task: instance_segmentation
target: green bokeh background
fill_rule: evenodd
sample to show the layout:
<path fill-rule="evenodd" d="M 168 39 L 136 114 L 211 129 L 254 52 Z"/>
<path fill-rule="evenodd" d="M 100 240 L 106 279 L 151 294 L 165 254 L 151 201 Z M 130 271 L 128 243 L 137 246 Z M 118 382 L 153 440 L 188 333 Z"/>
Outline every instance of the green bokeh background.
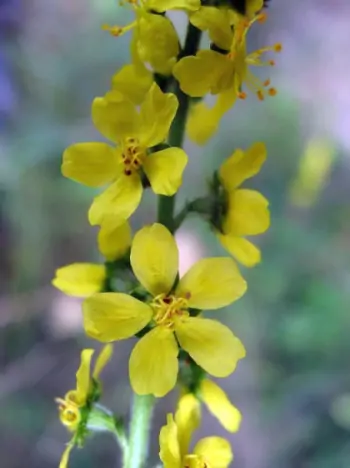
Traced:
<path fill-rule="evenodd" d="M 347 2 L 272 0 L 268 22 L 254 29 L 249 38 L 251 49 L 279 40 L 285 44 L 275 69 L 260 70 L 264 79 L 270 74 L 280 94 L 261 103 L 252 97 L 238 104 L 224 119 L 217 135 L 204 148 L 185 142 L 190 161 L 178 199 L 178 208 L 189 197 L 204 193 L 210 173 L 237 147 L 245 148 L 256 141 L 265 141 L 269 157 L 260 175 L 246 185 L 261 190 L 270 201 L 272 220 L 270 231 L 259 238 L 264 260 L 256 269 L 242 271 L 250 286 L 245 298 L 219 315 L 245 343 L 248 355 L 232 376 L 221 383 L 244 415 L 240 432 L 231 437 L 237 468 L 348 468 L 350 463 L 350 381 L 349 366 L 350 344 L 349 286 L 350 184 L 348 129 L 350 125 L 348 82 L 350 63 L 345 45 Z M 100 139 L 89 118 L 91 100 L 107 91 L 112 74 L 128 60 L 129 35 L 115 40 L 99 28 L 104 22 L 125 24 L 129 16 L 111 0 L 28 0 L 24 2 L 7 0 L 0 8 L 0 72 L 8 79 L 1 82 L 0 101 L 0 436 L 1 468 L 55 468 L 69 436 L 58 421 L 54 400 L 73 386 L 81 347 L 97 345 L 82 334 L 79 300 L 66 297 L 49 285 L 56 267 L 77 261 L 100 261 L 95 241 L 96 231 L 87 224 L 86 213 L 94 191 L 65 179 L 60 174 L 61 153 L 72 142 Z M 322 139 L 333 147 L 336 156 L 314 204 L 305 208 L 294 204 L 289 190 L 310 139 Z M 128 417 L 130 390 L 127 373 L 128 356 L 133 342 L 117 343 L 113 360 L 104 374 L 106 403 L 124 417 Z M 74 452 L 70 467 L 120 467 L 118 450 L 111 436 L 99 435 L 90 440 L 84 450 Z M 197 240 L 186 249 L 190 258 L 198 246 L 204 256 L 225 254 L 204 222 L 193 218 L 184 223 L 181 243 Z M 152 466 L 157 463 L 158 433 L 167 412 L 172 411 L 176 397 L 175 392 L 157 404 L 152 435 Z M 132 221 L 134 230 L 155 219 L 155 198 L 149 192 Z M 225 434 L 215 420 L 205 413 L 200 435 Z M 173 21 L 182 33 L 185 27 L 185 15 L 176 14 Z"/>

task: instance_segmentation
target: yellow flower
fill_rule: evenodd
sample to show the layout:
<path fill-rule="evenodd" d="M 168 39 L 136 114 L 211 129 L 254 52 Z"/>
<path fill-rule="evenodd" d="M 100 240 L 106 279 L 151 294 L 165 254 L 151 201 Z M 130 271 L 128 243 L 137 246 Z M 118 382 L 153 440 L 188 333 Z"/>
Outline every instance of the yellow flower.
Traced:
<path fill-rule="evenodd" d="M 209 258 L 200 260 L 175 284 L 178 273 L 178 251 L 175 240 L 168 230 L 161 224 L 153 224 L 142 229 L 135 235 L 131 249 L 131 265 L 136 278 L 152 297 L 145 303 L 129 295 L 116 293 L 105 293 L 95 294 L 83 302 L 84 327 L 88 335 L 103 342 L 109 342 L 128 338 L 136 334 L 148 324 L 152 327 L 136 344 L 131 354 L 129 366 L 131 385 L 137 394 L 153 394 L 158 397 L 163 396 L 173 388 L 176 382 L 178 371 L 178 343 L 192 358 L 196 363 L 209 373 L 217 377 L 225 377 L 234 371 L 238 360 L 245 356 L 245 350 L 242 344 L 229 329 L 218 321 L 191 316 L 190 309 L 216 309 L 227 306 L 242 296 L 246 290 L 246 284 L 233 260 L 229 258 Z"/>
<path fill-rule="evenodd" d="M 173 147 L 150 153 L 149 149 L 165 140 L 178 107 L 177 97 L 170 93 L 164 94 L 154 82 L 138 111 L 133 103 L 121 97 L 120 93 L 110 93 L 106 98 L 96 98 L 93 103 L 92 114 L 94 124 L 103 135 L 118 145 L 113 147 L 105 143 L 81 143 L 70 146 L 63 154 L 62 174 L 67 177 L 91 187 L 97 187 L 110 183 L 112 184 L 100 195 L 95 198 L 89 211 L 89 220 L 92 225 L 101 224 L 109 217 L 115 217 L 117 223 L 128 219 L 137 208 L 141 200 L 143 190 L 141 176 L 143 170 L 149 180 L 153 191 L 157 194 L 172 196 L 182 183 L 182 174 L 187 163 L 187 156 L 182 149 Z"/>
<path fill-rule="evenodd" d="M 237 98 L 245 99 L 246 94 L 241 88 L 244 84 L 262 100 L 268 95 L 274 96 L 276 92 L 275 88 L 270 87 L 270 80 L 262 81 L 250 71 L 250 66 L 273 66 L 275 62 L 262 60 L 262 55 L 269 51 L 280 52 L 281 44 L 276 44 L 270 47 L 265 47 L 250 53 L 246 53 L 246 36 L 252 24 L 265 18 L 264 14 L 255 15 L 252 19 L 242 17 L 227 9 L 220 9 L 213 7 L 204 7 L 190 15 L 190 21 L 199 29 L 208 31 L 211 39 L 220 50 L 201 50 L 194 56 L 184 57 L 174 67 L 173 74 L 179 82 L 183 92 L 193 97 L 202 97 L 209 93 L 218 96 L 215 103 L 211 108 L 202 103 L 194 105 L 190 114 L 187 126 L 189 137 L 194 141 L 200 144 L 205 143 L 216 131 L 221 118 L 234 104 Z"/>
<path fill-rule="evenodd" d="M 153 14 L 152 12 L 162 13 L 168 10 L 177 9 L 190 11 L 194 11 L 200 7 L 200 0 L 125 0 L 123 3 L 130 6 L 134 10 L 135 16 L 135 20 L 127 26 L 114 26 L 104 25 L 102 28 L 108 31 L 114 36 L 118 37 L 128 31 L 134 30 L 134 35 L 133 39 L 136 45 L 136 51 L 141 61 L 150 65 L 155 72 L 166 75 L 170 75 L 179 53 L 179 38 L 173 25 L 169 19 L 163 15 L 157 14 Z"/>
<path fill-rule="evenodd" d="M 56 270 L 55 277 L 52 281 L 53 286 L 68 295 L 79 297 L 86 297 L 102 290 L 104 284 L 106 279 L 106 271 L 105 266 L 101 264 L 85 263 L 75 263 L 60 268 Z M 129 223 L 125 222 L 121 224 L 117 223 L 113 217 L 109 217 L 99 231 L 98 238 L 98 245 L 100 251 L 108 261 L 116 260 L 124 256 L 130 247 L 131 243 L 131 231 Z"/>
<path fill-rule="evenodd" d="M 79 436 L 80 426 L 83 426 L 81 430 L 83 437 L 86 431 L 87 418 L 90 410 L 89 405 L 92 403 L 88 400 L 93 397 L 94 383 L 99 377 L 100 373 L 109 361 L 111 357 L 113 349 L 111 345 L 105 345 L 102 349 L 96 361 L 92 375 L 90 373 L 91 361 L 94 351 L 93 349 L 84 349 L 81 354 L 81 361 L 80 366 L 76 374 L 76 388 L 68 392 L 63 399 L 57 397 L 56 402 L 58 403 L 59 415 L 62 424 L 66 426 L 69 431 L 75 433 L 67 446 L 62 456 L 59 468 L 67 468 L 70 453 L 76 443 L 80 443 Z M 81 410 L 86 408 L 87 410 L 84 415 Z"/>
<path fill-rule="evenodd" d="M 256 143 L 246 151 L 239 149 L 234 152 L 221 166 L 219 170 L 219 178 L 225 192 L 226 204 L 224 219 L 221 228 L 221 232 L 217 232 L 218 237 L 223 247 L 227 250 L 241 263 L 249 267 L 253 266 L 259 262 L 261 257 L 259 249 L 244 237 L 260 234 L 266 231 L 270 224 L 270 216 L 268 208 L 268 202 L 265 197 L 257 191 L 239 188 L 242 183 L 247 179 L 257 174 L 266 158 L 266 149 L 263 143 Z"/>
<path fill-rule="evenodd" d="M 242 417 L 240 412 L 229 400 L 225 392 L 214 382 L 207 379 L 203 379 L 200 385 L 198 392 L 200 399 L 204 402 L 208 409 L 219 421 L 226 430 L 233 433 L 238 431 L 241 423 Z"/>
<path fill-rule="evenodd" d="M 328 140 L 319 138 L 321 139 L 312 139 L 308 142 L 304 152 L 299 162 L 298 172 L 290 188 L 291 202 L 300 207 L 311 207 L 317 200 L 320 195 L 322 190 L 326 184 L 335 159 L 335 148 Z"/>
<path fill-rule="evenodd" d="M 159 439 L 160 447 L 160 458 L 166 468 L 227 468 L 233 459 L 233 454 L 229 442 L 223 438 L 217 437 L 207 437 L 200 440 L 195 446 L 191 454 L 189 448 L 191 439 L 193 432 L 198 426 L 197 403 L 195 399 L 189 400 L 187 395 L 180 400 L 179 407 L 175 415 L 175 420 L 170 413 L 167 417 L 167 424 L 161 428 Z M 182 401 L 187 398 L 187 401 Z"/>

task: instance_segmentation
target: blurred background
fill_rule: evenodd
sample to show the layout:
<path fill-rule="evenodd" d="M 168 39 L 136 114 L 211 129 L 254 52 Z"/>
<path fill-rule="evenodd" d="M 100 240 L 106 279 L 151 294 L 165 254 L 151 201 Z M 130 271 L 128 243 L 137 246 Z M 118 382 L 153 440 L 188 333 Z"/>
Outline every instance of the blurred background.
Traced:
<path fill-rule="evenodd" d="M 231 377 L 220 382 L 244 416 L 240 432 L 231 437 L 237 468 L 349 468 L 350 461 L 350 276 L 349 272 L 350 250 L 350 85 L 349 27 L 350 7 L 349 0 L 272 0 L 267 23 L 253 27 L 249 37 L 251 50 L 279 41 L 284 48 L 274 69 L 261 69 L 261 77 L 271 77 L 280 94 L 262 103 L 251 97 L 227 114 L 216 137 L 204 149 L 186 142 L 190 160 L 178 206 L 188 197 L 204 192 L 209 175 L 237 147 L 245 148 L 257 140 L 266 142 L 269 158 L 260 175 L 246 185 L 261 190 L 270 200 L 273 226 L 259 240 L 264 260 L 256 269 L 243 271 L 250 288 L 245 297 L 221 315 L 245 344 L 248 354 Z M 123 23 L 129 19 L 113 0 L 0 0 L 0 412 L 0 440 L 1 468 L 56 468 L 69 433 L 59 424 L 54 399 L 73 387 L 82 346 L 99 346 L 84 336 L 81 325 L 80 301 L 56 291 L 50 284 L 56 268 L 77 261 L 100 261 L 95 241 L 96 231 L 89 226 L 85 214 L 95 192 L 60 176 L 61 151 L 70 143 L 100 138 L 90 121 L 91 99 L 107 91 L 112 74 L 128 60 L 129 35 L 115 40 L 99 28 L 102 23 Z M 133 342 L 117 343 L 113 360 L 104 373 L 105 403 L 126 418 L 128 414 L 130 390 L 127 373 L 127 361 Z M 178 236 L 184 268 L 200 256 L 225 254 L 205 224 L 195 218 L 186 222 Z M 118 449 L 109 434 L 91 438 L 84 449 L 73 452 L 70 467 L 118 467 Z M 167 412 L 172 411 L 176 395 L 172 394 L 158 404 L 154 420 L 152 458 L 157 463 L 158 433 Z M 148 194 L 132 222 L 134 229 L 155 219 L 154 197 Z M 199 435 L 226 434 L 207 413 Z M 180 14 L 173 19 L 181 32 L 185 26 L 185 16 Z"/>

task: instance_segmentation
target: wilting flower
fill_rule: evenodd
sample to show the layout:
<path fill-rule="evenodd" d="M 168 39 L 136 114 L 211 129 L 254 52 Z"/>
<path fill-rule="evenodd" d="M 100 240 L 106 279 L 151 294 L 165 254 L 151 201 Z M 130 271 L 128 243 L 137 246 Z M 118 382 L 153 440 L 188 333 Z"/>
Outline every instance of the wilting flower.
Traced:
<path fill-rule="evenodd" d="M 245 237 L 252 236 L 263 233 L 268 229 L 270 222 L 270 216 L 268 208 L 268 202 L 264 196 L 255 190 L 243 189 L 239 187 L 245 180 L 252 177 L 258 173 L 266 158 L 266 149 L 263 143 L 256 143 L 245 151 L 238 149 L 221 165 L 218 176 L 224 191 L 224 214 L 220 229 L 216 233 L 222 245 L 241 263 L 249 267 L 253 266 L 259 262 L 261 257 L 260 250 Z"/>
<path fill-rule="evenodd" d="M 200 0 L 125 0 L 123 4 L 128 5 L 134 10 L 135 18 L 133 22 L 124 26 L 114 26 L 104 25 L 103 29 L 109 31 L 112 35 L 117 37 L 131 30 L 134 31 L 133 41 L 135 41 L 136 47 L 136 51 L 141 61 L 150 65 L 155 72 L 166 75 L 170 75 L 179 53 L 179 39 L 175 29 L 171 21 L 164 15 L 154 13 L 163 13 L 168 10 L 179 9 L 189 11 L 194 11 L 200 7 Z"/>
<path fill-rule="evenodd" d="M 86 297 L 102 290 L 107 276 L 106 268 L 103 264 L 85 263 L 75 263 L 60 268 L 56 270 L 55 277 L 52 281 L 53 286 L 68 295 L 80 297 Z M 99 231 L 98 238 L 98 243 L 99 249 L 102 254 L 108 260 L 116 260 L 124 256 L 130 247 L 131 243 L 131 231 L 129 223 L 125 222 L 121 224 L 115 222 L 115 218 L 111 217 L 106 219 L 106 221 Z"/>
<path fill-rule="evenodd" d="M 233 459 L 233 454 L 229 442 L 221 437 L 207 437 L 200 440 L 195 446 L 193 450 L 190 450 L 190 444 L 193 432 L 197 427 L 199 422 L 198 415 L 198 404 L 195 398 L 191 395 L 186 395 L 180 401 L 179 406 L 174 419 L 172 414 L 168 414 L 167 419 L 167 424 L 161 428 L 159 439 L 160 447 L 160 458 L 166 468 L 227 468 Z"/>
<path fill-rule="evenodd" d="M 82 445 L 88 430 L 87 426 L 93 403 L 97 399 L 95 395 L 97 383 L 100 373 L 109 361 L 111 357 L 113 349 L 111 345 L 106 345 L 102 350 L 96 361 L 92 375 L 90 374 L 91 361 L 94 351 L 93 349 L 84 349 L 81 354 L 81 363 L 76 375 L 76 388 L 68 392 L 63 399 L 57 397 L 56 402 L 58 403 L 59 415 L 61 421 L 73 435 L 62 456 L 59 468 L 66 468 L 71 450 L 77 445 Z"/>
<path fill-rule="evenodd" d="M 168 230 L 160 223 L 142 228 L 135 236 L 131 248 L 131 266 L 136 277 L 145 290 L 149 293 L 149 300 L 142 302 L 130 295 L 117 293 L 104 293 L 96 294 L 86 299 L 83 305 L 84 327 L 88 335 L 103 342 L 109 342 L 128 338 L 134 335 L 148 325 L 152 328 L 137 342 L 131 354 L 129 366 L 131 384 L 137 394 L 153 394 L 160 397 L 166 394 L 175 386 L 178 372 L 178 343 L 200 367 L 216 377 L 225 377 L 234 371 L 238 360 L 245 356 L 245 350 L 239 339 L 234 336 L 230 329 L 217 321 L 190 315 L 191 309 L 215 310 L 228 305 L 241 297 L 246 290 L 246 284 L 233 260 L 229 258 L 210 258 L 199 260 L 177 283 L 178 271 L 178 250 L 175 240 Z"/>
<path fill-rule="evenodd" d="M 190 15 L 190 20 L 197 28 L 207 31 L 217 50 L 200 50 L 196 55 L 182 58 L 175 66 L 173 72 L 183 92 L 193 97 L 202 97 L 209 93 L 217 96 L 214 106 L 210 108 L 203 103 L 194 105 L 190 114 L 187 127 L 190 138 L 198 143 L 203 143 L 212 136 L 217 129 L 220 119 L 234 104 L 237 98 L 245 99 L 246 93 L 242 90 L 243 84 L 262 101 L 268 94 L 272 96 L 276 94 L 275 88 L 270 87 L 270 79 L 262 81 L 252 73 L 249 66 L 274 66 L 274 60 L 262 61 L 262 55 L 269 51 L 279 52 L 281 48 L 280 44 L 262 48 L 250 53 L 246 52 L 246 36 L 252 24 L 265 18 L 264 14 L 257 14 L 251 19 L 243 17 L 228 9 L 220 9 L 213 7 L 204 7 Z"/>
<path fill-rule="evenodd" d="M 182 183 L 182 174 L 187 163 L 187 156 L 181 148 L 171 147 L 151 153 L 149 149 L 165 141 L 178 107 L 178 100 L 173 93 L 163 93 L 154 82 L 137 112 L 134 104 L 119 93 L 110 92 L 105 98 L 95 98 L 92 108 L 92 117 L 95 125 L 104 136 L 117 145 L 113 147 L 101 142 L 75 144 L 66 149 L 63 156 L 62 173 L 67 177 L 91 187 L 98 187 L 110 183 L 111 185 L 100 195 L 95 198 L 89 211 L 89 220 L 92 225 L 101 224 L 109 217 L 114 217 L 117 224 L 129 218 L 139 205 L 143 193 L 142 170 L 146 175 L 155 194 L 172 196 Z"/>

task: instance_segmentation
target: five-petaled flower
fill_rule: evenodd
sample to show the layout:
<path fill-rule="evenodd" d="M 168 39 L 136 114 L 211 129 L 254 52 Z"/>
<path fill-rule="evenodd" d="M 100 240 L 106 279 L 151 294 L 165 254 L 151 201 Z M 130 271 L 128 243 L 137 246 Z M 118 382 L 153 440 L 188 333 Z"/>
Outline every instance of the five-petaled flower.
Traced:
<path fill-rule="evenodd" d="M 256 143 L 245 151 L 238 149 L 222 164 L 219 170 L 219 178 L 225 193 L 226 204 L 223 222 L 220 231 L 216 232 L 221 243 L 238 261 L 246 266 L 251 267 L 260 262 L 261 257 L 260 250 L 251 242 L 244 237 L 257 235 L 266 231 L 270 224 L 270 216 L 267 199 L 260 193 L 254 190 L 240 188 L 240 185 L 247 179 L 252 177 L 258 173 L 266 158 L 266 149 L 264 143 Z"/>
<path fill-rule="evenodd" d="M 62 456 L 59 468 L 67 468 L 69 457 L 71 451 L 76 444 L 80 445 L 83 441 L 82 439 L 86 434 L 88 418 L 91 408 L 92 401 L 90 401 L 94 390 L 94 383 L 99 377 L 100 373 L 106 365 L 110 359 L 113 351 L 112 345 L 106 345 L 101 351 L 96 361 L 92 375 L 90 373 L 91 361 L 94 351 L 93 349 L 84 349 L 81 354 L 81 363 L 76 375 L 76 388 L 68 392 L 63 399 L 57 397 L 56 402 L 58 403 L 59 415 L 61 421 L 73 435 L 72 439 L 68 444 Z"/>
<path fill-rule="evenodd" d="M 193 395 L 188 394 L 181 398 L 174 418 L 172 414 L 168 414 L 167 419 L 167 424 L 161 428 L 159 439 L 160 447 L 160 458 L 164 465 L 164 468 L 224 468 L 228 467 L 233 459 L 233 455 L 232 450 L 228 441 L 220 437 L 207 437 L 200 440 L 190 452 L 190 444 L 193 433 L 199 424 L 198 407 L 198 403 Z"/>
<path fill-rule="evenodd" d="M 152 328 L 136 344 L 131 355 L 129 365 L 131 383 L 135 392 L 141 394 L 153 394 L 158 397 L 164 396 L 175 386 L 178 373 L 178 362 L 179 344 L 192 358 L 196 363 L 209 373 L 217 377 L 225 377 L 234 371 L 238 360 L 245 356 L 245 350 L 239 339 L 225 326 L 217 321 L 191 315 L 191 309 L 215 310 L 228 305 L 241 297 L 246 292 L 246 284 L 233 260 L 229 258 L 208 258 L 198 261 L 177 283 L 178 271 L 178 249 L 174 238 L 164 226 L 156 223 L 141 229 L 134 237 L 131 249 L 131 266 L 136 277 L 149 294 L 149 300 L 145 303 L 127 294 L 115 293 L 98 293 L 86 299 L 83 304 L 84 326 L 88 335 L 103 342 L 110 342 L 131 337 L 148 325 Z"/>
<path fill-rule="evenodd" d="M 243 84 L 262 101 L 267 95 L 275 96 L 276 92 L 275 88 L 270 87 L 270 79 L 262 81 L 250 71 L 250 66 L 274 66 L 274 60 L 262 61 L 262 55 L 269 51 L 279 52 L 282 48 L 279 43 L 269 47 L 265 47 L 250 53 L 246 52 L 246 36 L 252 24 L 265 18 L 265 14 L 261 13 L 254 15 L 252 19 L 238 15 L 231 10 L 212 7 L 204 7 L 190 15 L 190 20 L 197 28 L 207 31 L 217 50 L 200 50 L 196 55 L 182 58 L 175 66 L 173 72 L 183 92 L 193 97 L 202 97 L 209 93 L 218 96 L 212 108 L 203 103 L 198 103 L 194 105 L 190 114 L 187 126 L 189 137 L 198 143 L 205 143 L 217 129 L 220 119 L 234 104 L 237 98 L 245 99 L 246 94 L 242 89 Z"/>
<path fill-rule="evenodd" d="M 92 108 L 92 117 L 95 125 L 104 136 L 118 145 L 114 147 L 102 142 L 75 144 L 66 149 L 63 156 L 62 173 L 67 177 L 91 187 L 98 187 L 110 183 L 112 184 L 100 195 L 95 198 L 89 211 L 89 220 L 92 225 L 101 224 L 108 218 L 113 217 L 121 222 L 129 218 L 137 208 L 141 200 L 143 190 L 142 179 L 143 170 L 155 193 L 168 196 L 173 195 L 181 185 L 183 172 L 187 163 L 187 155 L 181 148 L 171 147 L 150 153 L 149 149 L 165 141 L 178 107 L 178 101 L 175 95 L 170 93 L 163 93 L 154 82 L 137 112 L 135 105 L 117 92 L 112 91 L 103 98 L 95 98 Z"/>

